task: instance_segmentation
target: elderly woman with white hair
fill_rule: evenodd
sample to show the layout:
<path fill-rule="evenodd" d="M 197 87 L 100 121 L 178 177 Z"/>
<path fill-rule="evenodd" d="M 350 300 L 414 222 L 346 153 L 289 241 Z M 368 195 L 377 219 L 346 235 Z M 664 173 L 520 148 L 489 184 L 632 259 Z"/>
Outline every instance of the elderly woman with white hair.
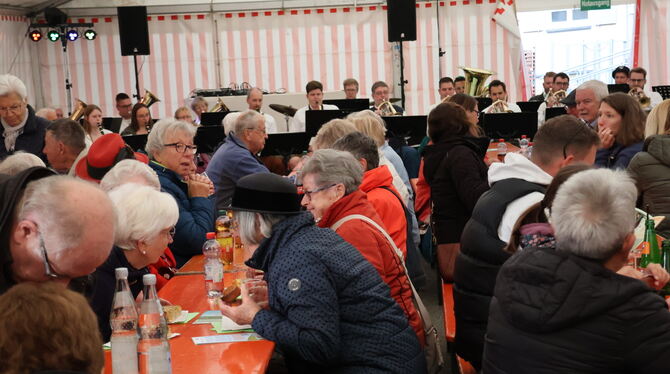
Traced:
<path fill-rule="evenodd" d="M 44 162 L 40 158 L 33 154 L 20 151 L 18 151 L 13 154 L 0 161 L 0 174 L 15 175 L 21 172 L 32 167 L 45 167 Z"/>
<path fill-rule="evenodd" d="M 421 346 L 402 311 L 389 295 L 389 288 L 380 278 L 373 267 L 358 251 L 332 231 L 316 227 L 311 213 L 301 212 L 296 186 L 285 178 L 270 173 L 256 173 L 240 179 L 236 185 L 230 209 L 234 210 L 244 248 L 256 248 L 246 264 L 253 268 L 263 270 L 268 289 L 268 308 L 261 308 L 242 284 L 242 303 L 238 306 L 220 304 L 221 312 L 239 324 L 250 324 L 257 333 L 276 344 L 278 350 L 284 357 L 289 372 L 355 372 L 426 373 L 426 363 Z"/>
<path fill-rule="evenodd" d="M 633 181 L 623 172 L 599 169 L 580 172 L 571 177 L 559 188 L 552 206 L 550 221 L 555 230 L 556 248 L 528 248 L 518 252 L 505 263 L 500 270 L 490 309 L 483 361 L 483 373 L 548 373 L 553 372 L 588 373 L 670 373 L 670 313 L 664 300 L 642 281 L 615 273 L 625 265 L 634 242 L 635 210 L 637 191 Z"/>
<path fill-rule="evenodd" d="M 46 119 L 35 116 L 35 111 L 27 102 L 27 90 L 23 82 L 15 76 L 8 74 L 0 75 L 0 122 L 2 126 L 0 129 L 0 137 L 4 141 L 0 141 L 0 160 L 16 151 L 20 150 L 37 155 L 44 160 L 45 156 L 42 152 L 46 130 L 50 122 Z"/>
<path fill-rule="evenodd" d="M 181 266 L 194 255 L 201 254 L 201 248 L 206 238 L 206 233 L 211 231 L 214 227 L 215 213 L 213 201 L 209 198 L 212 186 L 210 180 L 205 176 L 192 173 L 193 161 L 197 148 L 194 144 L 195 127 L 188 123 L 171 119 L 165 119 L 156 123 L 148 138 L 145 148 L 151 160 L 149 166 L 157 173 L 162 190 L 172 195 L 178 204 L 180 212 L 173 243 L 169 246 L 177 261 L 177 265 Z"/>
<path fill-rule="evenodd" d="M 115 233 L 114 246 L 106 262 L 99 266 L 93 275 L 95 279 L 95 283 L 91 299 L 91 306 L 98 317 L 99 327 L 104 341 L 108 341 L 111 334 L 109 318 L 115 291 L 115 269 L 121 267 L 128 268 L 128 279 L 132 295 L 136 298 L 142 289 L 142 276 L 149 273 L 148 265 L 156 262 L 163 253 L 165 248 L 173 239 L 175 225 L 179 216 L 179 212 L 176 202 L 169 194 L 157 191 L 150 187 L 129 183 L 121 186 L 110 192 L 109 196 L 117 211 L 117 227 Z"/>

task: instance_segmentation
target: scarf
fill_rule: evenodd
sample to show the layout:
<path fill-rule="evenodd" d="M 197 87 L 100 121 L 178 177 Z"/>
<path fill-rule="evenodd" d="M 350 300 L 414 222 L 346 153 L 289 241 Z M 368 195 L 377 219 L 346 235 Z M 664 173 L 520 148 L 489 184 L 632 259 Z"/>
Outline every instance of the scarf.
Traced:
<path fill-rule="evenodd" d="M 4 129 L 3 137 L 4 137 L 5 148 L 9 154 L 14 151 L 17 138 L 23 133 L 23 129 L 26 123 L 29 116 L 28 110 L 26 110 L 26 114 L 24 119 L 19 125 L 15 126 L 10 126 L 3 120 L 0 121 Z"/>

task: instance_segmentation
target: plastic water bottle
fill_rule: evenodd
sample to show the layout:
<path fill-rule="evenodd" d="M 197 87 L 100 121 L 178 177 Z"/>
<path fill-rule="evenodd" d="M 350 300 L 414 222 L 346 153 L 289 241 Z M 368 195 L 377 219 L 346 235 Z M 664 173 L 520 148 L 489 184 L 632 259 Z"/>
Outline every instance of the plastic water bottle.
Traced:
<path fill-rule="evenodd" d="M 115 268 L 116 280 L 116 286 L 110 318 L 110 323 L 112 331 L 111 339 L 112 353 L 112 370 L 113 374 L 138 374 L 138 361 L 137 357 L 138 341 L 138 316 L 133 297 L 130 291 L 128 281 L 128 268 Z"/>
<path fill-rule="evenodd" d="M 522 135 L 520 141 L 519 139 L 519 144 L 520 150 L 522 155 L 526 155 L 529 144 L 529 140 L 528 140 L 526 135 Z"/>
<path fill-rule="evenodd" d="M 216 221 L 216 239 L 221 248 L 221 261 L 225 267 L 233 265 L 233 261 L 234 242 L 231 227 L 232 229 L 232 220 L 224 209 L 219 211 L 219 216 Z"/>
<path fill-rule="evenodd" d="M 531 142 L 529 142 L 529 144 L 528 148 L 526 152 L 526 156 L 529 160 L 531 158 L 533 147 L 533 143 Z"/>
<path fill-rule="evenodd" d="M 502 138 L 498 140 L 497 151 L 498 152 L 497 156 L 500 161 L 503 162 L 507 152 L 507 143 L 506 145 L 504 138 L 503 140 Z"/>
<path fill-rule="evenodd" d="M 224 288 L 223 277 L 224 270 L 220 258 L 221 247 L 216 239 L 216 233 L 211 232 L 206 235 L 207 240 L 203 246 L 203 254 L 205 257 L 204 272 L 205 270 L 205 281 L 207 297 L 212 299 L 221 297 Z"/>
<path fill-rule="evenodd" d="M 138 348 L 139 352 L 140 374 L 171 374 L 171 359 L 167 325 L 155 288 L 156 278 L 155 274 L 146 274 L 143 276 L 144 290 L 144 298 L 141 304 L 139 323 L 141 335 Z"/>

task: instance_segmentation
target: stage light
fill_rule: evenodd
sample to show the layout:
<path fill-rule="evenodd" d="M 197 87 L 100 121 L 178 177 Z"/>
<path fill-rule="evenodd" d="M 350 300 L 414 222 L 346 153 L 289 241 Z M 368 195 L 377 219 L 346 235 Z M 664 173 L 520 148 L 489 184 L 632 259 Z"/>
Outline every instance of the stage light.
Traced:
<path fill-rule="evenodd" d="M 38 30 L 32 30 L 29 35 L 32 41 L 37 42 L 42 39 L 42 33 Z"/>
<path fill-rule="evenodd" d="M 67 37 L 69 41 L 75 41 L 78 39 L 79 35 L 79 33 L 75 30 L 74 29 L 67 32 Z"/>
<path fill-rule="evenodd" d="M 89 29 L 84 32 L 84 37 L 88 40 L 93 40 L 96 38 L 97 34 L 93 29 Z"/>
<path fill-rule="evenodd" d="M 55 30 L 52 30 L 48 32 L 47 36 L 50 41 L 55 42 L 59 40 L 60 38 L 60 34 L 59 32 Z"/>

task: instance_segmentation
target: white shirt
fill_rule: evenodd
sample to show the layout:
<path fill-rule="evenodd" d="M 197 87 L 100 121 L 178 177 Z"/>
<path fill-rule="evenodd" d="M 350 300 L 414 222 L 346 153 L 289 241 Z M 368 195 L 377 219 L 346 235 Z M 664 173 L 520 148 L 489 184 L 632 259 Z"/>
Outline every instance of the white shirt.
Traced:
<path fill-rule="evenodd" d="M 122 119 L 118 133 L 120 134 L 121 133 L 130 125 L 131 121 L 131 119 L 126 119 L 122 118 Z"/>
<path fill-rule="evenodd" d="M 506 103 L 509 109 L 513 111 L 513 112 L 520 113 L 522 112 L 519 106 L 515 103 L 508 103 L 510 102 Z M 484 113 L 488 113 L 488 111 L 493 105 L 492 103 L 492 105 L 488 107 L 483 110 Z"/>
<path fill-rule="evenodd" d="M 652 108 L 661 103 L 663 100 L 662 96 L 658 92 L 648 91 L 644 90 L 646 97 L 647 95 L 650 99 L 650 108 Z"/>
<path fill-rule="evenodd" d="M 235 113 L 230 113 L 225 116 L 222 124 L 224 128 L 224 132 L 226 136 L 234 129 L 234 125 L 237 119 L 243 112 L 233 112 Z M 264 113 L 260 112 L 263 116 L 265 120 L 265 128 L 267 134 L 272 134 L 277 132 L 277 127 L 275 119 L 271 115 Z"/>
<path fill-rule="evenodd" d="M 306 123 L 305 114 L 307 110 L 310 110 L 308 105 L 297 110 L 293 118 L 289 123 L 289 132 L 306 132 Z M 340 109 L 337 106 L 328 104 L 322 104 L 322 110 L 336 110 Z"/>

